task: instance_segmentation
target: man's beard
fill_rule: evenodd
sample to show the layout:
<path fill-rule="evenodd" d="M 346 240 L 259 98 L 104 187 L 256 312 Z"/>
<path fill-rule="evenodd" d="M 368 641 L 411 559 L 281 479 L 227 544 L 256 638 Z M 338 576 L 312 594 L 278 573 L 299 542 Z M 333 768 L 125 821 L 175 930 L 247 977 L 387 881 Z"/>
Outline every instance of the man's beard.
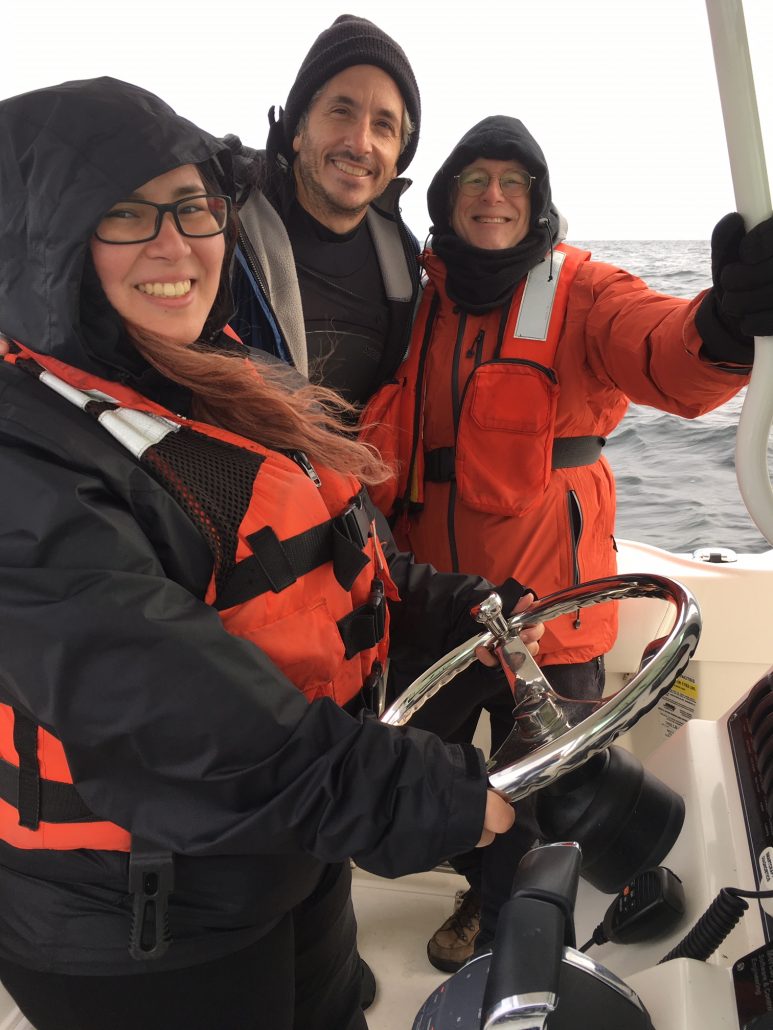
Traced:
<path fill-rule="evenodd" d="M 348 205 L 329 193 L 321 183 L 316 174 L 318 167 L 310 162 L 305 162 L 300 154 L 296 159 L 296 171 L 307 195 L 319 211 L 333 215 L 354 215 L 365 211 L 372 200 L 353 202 Z M 359 163 L 349 155 L 338 155 L 353 164 Z"/>

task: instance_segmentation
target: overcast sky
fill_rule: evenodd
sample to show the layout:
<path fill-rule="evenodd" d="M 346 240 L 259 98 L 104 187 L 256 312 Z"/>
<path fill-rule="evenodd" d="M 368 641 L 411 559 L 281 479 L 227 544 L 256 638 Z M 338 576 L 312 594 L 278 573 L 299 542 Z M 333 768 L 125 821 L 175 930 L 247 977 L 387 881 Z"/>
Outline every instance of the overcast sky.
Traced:
<path fill-rule="evenodd" d="M 408 173 L 415 183 L 404 199 L 404 216 L 419 237 L 427 228 L 425 197 L 428 181 L 461 135 L 480 118 L 493 113 L 520 117 L 542 146 L 550 166 L 554 200 L 568 218 L 571 239 L 706 239 L 718 218 L 734 205 L 704 0 L 449 0 L 441 5 L 430 0 L 357 1 L 235 0 L 229 3 L 134 0 L 119 5 L 111 0 L 2 0 L 3 46 L 0 61 L 0 98 L 64 80 L 107 74 L 137 83 L 156 92 L 180 112 L 216 134 L 235 132 L 254 147 L 264 145 L 269 106 L 283 103 L 301 60 L 318 33 L 344 11 L 372 19 L 399 41 L 411 61 L 421 89 L 423 108 L 420 147 Z M 744 0 L 769 170 L 773 163 L 773 0 Z"/>

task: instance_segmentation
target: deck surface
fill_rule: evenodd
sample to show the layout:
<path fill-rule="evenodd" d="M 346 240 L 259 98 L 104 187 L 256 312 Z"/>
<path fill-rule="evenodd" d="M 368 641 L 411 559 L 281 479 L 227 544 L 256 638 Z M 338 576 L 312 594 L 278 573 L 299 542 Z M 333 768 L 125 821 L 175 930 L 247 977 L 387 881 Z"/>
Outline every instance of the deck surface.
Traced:
<path fill-rule="evenodd" d="M 367 1013 L 369 1030 L 411 1030 L 414 1018 L 425 999 L 448 976 L 432 968 L 426 957 L 426 942 L 452 911 L 456 891 L 467 887 L 466 880 L 452 872 L 434 871 L 388 881 L 355 868 L 353 872 L 353 895 L 358 924 L 359 951 L 372 968 L 377 981 L 376 999 Z"/>

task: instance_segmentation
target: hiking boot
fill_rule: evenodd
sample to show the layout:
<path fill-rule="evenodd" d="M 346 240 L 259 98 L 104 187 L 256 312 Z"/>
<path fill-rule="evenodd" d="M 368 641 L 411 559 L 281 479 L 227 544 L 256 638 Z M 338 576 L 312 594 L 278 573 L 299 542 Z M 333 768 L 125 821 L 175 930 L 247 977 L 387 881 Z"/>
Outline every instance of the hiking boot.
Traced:
<path fill-rule="evenodd" d="M 480 931 L 480 897 L 471 887 L 466 891 L 457 891 L 455 898 L 454 912 L 435 933 L 427 944 L 427 953 L 429 961 L 434 967 L 444 972 L 453 973 L 457 971 L 473 956 L 475 941 Z"/>

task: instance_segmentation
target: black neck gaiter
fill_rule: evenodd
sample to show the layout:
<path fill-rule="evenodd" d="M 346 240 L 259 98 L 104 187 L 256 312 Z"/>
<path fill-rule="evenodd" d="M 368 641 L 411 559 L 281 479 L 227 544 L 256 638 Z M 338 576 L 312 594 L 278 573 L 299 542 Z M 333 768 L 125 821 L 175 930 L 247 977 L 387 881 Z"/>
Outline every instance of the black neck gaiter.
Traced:
<path fill-rule="evenodd" d="M 550 240 L 546 227 L 533 228 L 522 241 L 512 248 L 491 250 L 477 248 L 467 243 L 451 231 L 435 234 L 431 240 L 432 251 L 445 263 L 447 270 L 446 290 L 450 299 L 464 311 L 474 314 L 480 314 L 504 305 L 512 296 L 516 288 L 529 272 L 544 259 L 550 248 Z"/>

